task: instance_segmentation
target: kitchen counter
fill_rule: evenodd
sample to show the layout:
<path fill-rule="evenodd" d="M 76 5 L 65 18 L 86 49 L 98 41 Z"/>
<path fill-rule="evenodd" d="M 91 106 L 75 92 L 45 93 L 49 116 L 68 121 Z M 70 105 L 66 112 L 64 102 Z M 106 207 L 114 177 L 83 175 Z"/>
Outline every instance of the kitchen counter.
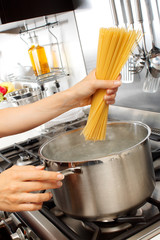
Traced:
<path fill-rule="evenodd" d="M 41 129 L 43 128 L 39 127 L 36 127 L 38 128 L 35 128 L 31 130 L 27 131 L 23 133 L 17 134 L 14 135 L 1 138 L 0 139 L 0 150 L 6 147 L 8 147 L 14 144 L 15 143 L 21 142 L 27 140 L 25 139 L 31 138 L 37 136 L 41 134 Z"/>
<path fill-rule="evenodd" d="M 35 137 L 41 135 L 45 130 L 46 129 L 54 126 L 59 124 L 68 122 L 83 118 L 85 115 L 85 109 L 88 109 L 84 107 L 81 108 L 77 108 L 70 110 L 67 112 L 62 114 L 58 117 L 53 119 L 42 125 L 29 131 L 26 131 L 26 132 L 14 135 L 1 138 L 0 139 L 0 150 L 6 147 L 8 147 L 14 144 L 14 143 L 18 143 L 26 140 L 26 139 Z"/>

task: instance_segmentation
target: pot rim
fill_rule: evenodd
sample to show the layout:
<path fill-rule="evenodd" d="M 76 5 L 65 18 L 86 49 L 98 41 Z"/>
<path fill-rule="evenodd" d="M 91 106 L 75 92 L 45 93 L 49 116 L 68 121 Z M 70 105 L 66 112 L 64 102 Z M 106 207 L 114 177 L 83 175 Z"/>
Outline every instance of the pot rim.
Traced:
<path fill-rule="evenodd" d="M 146 124 L 140 121 L 113 121 L 109 122 L 108 120 L 107 125 L 116 124 L 136 124 L 142 126 L 146 129 L 148 133 L 144 139 L 134 145 L 130 147 L 117 152 L 113 152 L 104 157 L 88 159 L 87 162 L 100 160 L 100 159 L 102 160 L 107 157 L 112 157 L 110 156 L 118 155 L 124 152 L 125 151 L 130 150 L 141 144 L 146 141 L 149 137 L 151 133 L 151 128 Z M 82 160 L 77 162 L 75 161 L 62 161 L 54 159 L 48 159 L 48 158 L 43 156 L 42 151 L 45 146 L 55 139 L 59 137 L 64 134 L 64 133 L 63 131 L 61 134 L 59 134 L 51 139 L 46 141 L 41 145 L 39 149 L 38 154 L 40 157 L 42 159 L 46 161 L 58 162 L 65 163 L 69 163 L 73 162 L 80 163 L 84 161 Z M 74 129 L 75 130 L 66 131 L 65 134 L 66 133 L 71 132 L 76 130 Z M 84 127 L 80 127 L 76 129 L 77 130 L 81 129 Z"/>

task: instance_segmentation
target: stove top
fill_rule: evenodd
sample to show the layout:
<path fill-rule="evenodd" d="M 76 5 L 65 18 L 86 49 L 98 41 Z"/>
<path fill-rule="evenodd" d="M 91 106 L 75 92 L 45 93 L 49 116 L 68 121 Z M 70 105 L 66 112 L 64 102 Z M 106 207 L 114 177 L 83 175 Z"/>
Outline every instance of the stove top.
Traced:
<path fill-rule="evenodd" d="M 143 206 L 136 210 L 131 212 L 126 216 L 120 217 L 110 222 L 109 221 L 97 222 L 90 222 L 83 219 L 79 220 L 66 215 L 55 206 L 53 199 L 44 203 L 42 208 L 40 211 L 11 213 L 1 212 L 0 232 L 5 229 L 10 239 L 53 240 L 63 240 L 67 239 L 76 240 L 106 240 L 110 239 L 115 240 L 140 240 L 153 239 L 155 240 L 160 239 L 160 167 L 160 150 L 154 148 L 152 151 L 153 162 L 156 175 L 156 186 L 154 192 Z M 55 137 L 65 131 L 71 130 L 85 125 L 87 119 L 80 119 L 69 123 L 58 125 L 41 134 L 40 136 L 28 139 L 24 142 L 16 143 L 11 146 L 4 149 L 0 150 L 0 170 L 1 172 L 15 164 L 20 165 L 40 165 L 42 162 L 38 154 L 39 147 L 47 140 Z"/>
<path fill-rule="evenodd" d="M 31 164 L 33 165 L 37 165 L 42 163 L 40 157 L 39 159 L 38 151 L 40 146 L 46 141 L 55 137 L 63 132 L 78 128 L 85 125 L 87 119 L 83 117 L 83 119 L 76 120 L 72 122 L 60 124 L 51 128 L 47 129 L 38 136 L 32 138 L 28 138 L 28 139 L 22 142 L 18 142 L 13 144 L 13 145 L 0 150 L 0 170 L 1 172 L 15 164 L 18 165 L 27 165 Z"/>

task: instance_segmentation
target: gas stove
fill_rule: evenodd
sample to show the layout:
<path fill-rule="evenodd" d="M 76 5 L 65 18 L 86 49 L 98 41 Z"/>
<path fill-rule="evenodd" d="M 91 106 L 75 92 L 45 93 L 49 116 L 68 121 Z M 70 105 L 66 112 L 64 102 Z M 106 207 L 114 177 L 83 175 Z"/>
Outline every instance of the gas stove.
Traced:
<path fill-rule="evenodd" d="M 11 213 L 0 211 L 0 239 L 29 240 L 109 240 L 147 240 L 149 239 L 156 240 L 160 239 L 160 152 L 160 148 L 155 147 L 156 144 L 152 144 L 152 151 L 153 163 L 155 168 L 156 182 L 156 186 L 154 192 L 142 207 L 129 213 L 129 214 L 110 221 L 105 220 L 101 222 L 96 221 L 90 222 L 83 219 L 75 219 L 65 214 L 59 210 L 52 199 L 49 201 L 44 203 L 42 209 L 38 211 L 28 212 L 30 211 Z M 43 163 L 38 154 L 39 147 L 46 141 L 55 137 L 63 132 L 77 128 L 85 125 L 86 121 L 86 117 L 75 121 L 58 125 L 47 130 L 47 131 L 36 137 L 28 139 L 22 142 L 15 143 L 7 148 L 0 150 L 0 172 L 1 172 L 15 164 L 20 166 L 25 165 L 39 165 Z"/>

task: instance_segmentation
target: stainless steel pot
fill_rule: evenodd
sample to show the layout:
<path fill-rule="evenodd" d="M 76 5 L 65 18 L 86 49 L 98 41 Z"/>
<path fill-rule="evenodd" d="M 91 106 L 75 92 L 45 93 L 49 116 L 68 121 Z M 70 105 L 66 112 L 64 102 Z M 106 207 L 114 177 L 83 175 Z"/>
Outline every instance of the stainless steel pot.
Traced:
<path fill-rule="evenodd" d="M 63 182 L 63 186 L 59 189 L 53 190 L 55 204 L 64 212 L 76 218 L 83 218 L 91 220 L 113 219 L 141 206 L 153 192 L 155 185 L 153 165 L 149 142 L 150 128 L 145 124 L 138 122 L 112 122 L 107 124 L 107 132 L 105 141 L 94 142 L 86 141 L 81 133 L 82 129 L 79 129 L 67 132 L 47 142 L 40 147 L 39 153 L 49 171 L 62 171 L 66 176 Z"/>
<path fill-rule="evenodd" d="M 6 94 L 7 101 L 11 103 L 15 106 L 24 105 L 31 103 L 32 103 L 41 99 L 42 99 L 42 94 L 43 94 L 40 88 L 31 88 L 27 87 L 29 88 L 23 88 Z"/>

